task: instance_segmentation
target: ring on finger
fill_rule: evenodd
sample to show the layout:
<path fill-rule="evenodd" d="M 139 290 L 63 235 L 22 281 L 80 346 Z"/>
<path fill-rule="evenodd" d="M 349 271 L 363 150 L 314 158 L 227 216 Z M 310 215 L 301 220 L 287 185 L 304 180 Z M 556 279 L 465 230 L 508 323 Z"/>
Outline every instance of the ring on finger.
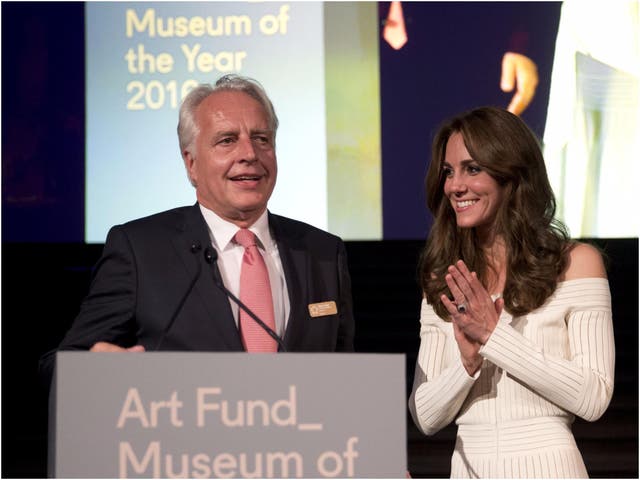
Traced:
<path fill-rule="evenodd" d="M 467 309 L 466 301 L 465 303 L 464 301 L 456 305 L 457 311 L 460 313 L 466 313 Z"/>

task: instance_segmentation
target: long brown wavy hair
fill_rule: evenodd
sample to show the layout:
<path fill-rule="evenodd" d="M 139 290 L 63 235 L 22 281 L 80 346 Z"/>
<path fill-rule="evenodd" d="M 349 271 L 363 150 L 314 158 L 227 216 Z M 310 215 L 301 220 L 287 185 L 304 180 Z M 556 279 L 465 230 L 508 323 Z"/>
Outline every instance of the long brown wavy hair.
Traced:
<path fill-rule="evenodd" d="M 439 298 L 442 294 L 451 295 L 444 279 L 448 267 L 461 258 L 471 271 L 475 271 L 483 284 L 487 286 L 487 276 L 490 266 L 481 248 L 475 228 L 461 228 L 457 226 L 455 213 L 448 198 L 444 194 L 445 175 L 442 168 L 448 140 L 453 133 L 459 132 L 470 155 L 504 190 L 504 201 L 499 207 L 496 217 L 495 231 L 504 239 L 506 251 L 506 281 L 503 293 L 506 310 L 514 316 L 523 315 L 540 307 L 556 288 L 558 278 L 567 265 L 567 253 L 570 246 L 570 238 L 564 225 L 555 219 L 556 203 L 548 178 L 539 142 L 531 131 L 519 117 L 504 110 L 492 107 L 482 107 L 460 114 L 444 124 L 435 136 L 432 148 L 432 157 L 425 181 L 427 204 L 434 217 L 434 222 L 420 258 L 419 271 L 421 287 L 428 302 L 442 319 L 448 319 L 449 315 Z"/>

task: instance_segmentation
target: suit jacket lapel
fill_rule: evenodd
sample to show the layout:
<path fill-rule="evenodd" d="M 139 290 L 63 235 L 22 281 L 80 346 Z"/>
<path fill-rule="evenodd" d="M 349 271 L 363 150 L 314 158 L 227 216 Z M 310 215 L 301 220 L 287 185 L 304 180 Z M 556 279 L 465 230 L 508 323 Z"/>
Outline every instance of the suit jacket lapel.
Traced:
<path fill-rule="evenodd" d="M 228 298 L 215 284 L 213 280 L 213 268 L 217 268 L 217 265 L 210 265 L 204 259 L 204 250 L 212 247 L 207 226 L 197 203 L 185 211 L 183 220 L 178 227 L 178 232 L 172 240 L 177 254 L 187 270 L 190 278 L 198 277 L 194 291 L 204 304 L 209 315 L 208 319 L 197 319 L 197 321 L 209 321 L 212 329 L 227 347 L 231 350 L 243 350 L 240 337 L 230 306 Z"/>
<path fill-rule="evenodd" d="M 284 342 L 288 350 L 300 342 L 296 341 L 304 331 L 305 321 L 308 315 L 306 311 L 307 306 L 305 299 L 309 298 L 308 291 L 308 265 L 309 257 L 306 249 L 301 247 L 294 232 L 289 231 L 285 232 L 279 216 L 269 213 L 269 224 L 277 244 L 289 295 L 290 311 L 284 338 Z"/>

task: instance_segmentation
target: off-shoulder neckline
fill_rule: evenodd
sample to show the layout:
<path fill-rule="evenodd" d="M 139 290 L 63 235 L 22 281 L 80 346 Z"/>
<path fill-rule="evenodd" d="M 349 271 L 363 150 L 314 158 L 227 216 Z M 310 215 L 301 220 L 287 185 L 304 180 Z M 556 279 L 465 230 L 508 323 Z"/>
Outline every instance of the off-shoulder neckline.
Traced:
<path fill-rule="evenodd" d="M 567 286 L 572 283 L 589 282 L 596 282 L 603 281 L 608 283 L 608 278 L 602 277 L 583 277 L 579 278 L 557 282 L 557 289 L 561 286 Z M 498 299 L 502 297 L 502 293 L 498 293 L 496 294 L 492 294 L 491 297 L 494 302 Z"/>
<path fill-rule="evenodd" d="M 567 280 L 557 282 L 558 286 L 563 285 L 574 283 L 587 282 L 604 282 L 608 283 L 608 278 L 604 277 L 581 277 L 583 278 L 578 278 Z"/>

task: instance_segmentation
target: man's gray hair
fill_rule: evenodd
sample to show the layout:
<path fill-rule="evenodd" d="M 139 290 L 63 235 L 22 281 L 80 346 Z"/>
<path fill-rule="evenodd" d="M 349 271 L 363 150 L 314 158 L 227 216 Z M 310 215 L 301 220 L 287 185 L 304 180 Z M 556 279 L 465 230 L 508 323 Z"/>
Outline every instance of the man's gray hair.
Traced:
<path fill-rule="evenodd" d="M 253 79 L 235 74 L 229 74 L 218 79 L 215 85 L 207 84 L 201 84 L 194 88 L 184 99 L 179 111 L 179 121 L 177 129 L 181 155 L 186 150 L 192 148 L 192 144 L 198 133 L 198 126 L 195 120 L 195 113 L 201 102 L 214 93 L 220 91 L 239 91 L 245 93 L 260 103 L 265 110 L 270 128 L 273 132 L 274 138 L 279 124 L 273 105 L 260 83 Z"/>

